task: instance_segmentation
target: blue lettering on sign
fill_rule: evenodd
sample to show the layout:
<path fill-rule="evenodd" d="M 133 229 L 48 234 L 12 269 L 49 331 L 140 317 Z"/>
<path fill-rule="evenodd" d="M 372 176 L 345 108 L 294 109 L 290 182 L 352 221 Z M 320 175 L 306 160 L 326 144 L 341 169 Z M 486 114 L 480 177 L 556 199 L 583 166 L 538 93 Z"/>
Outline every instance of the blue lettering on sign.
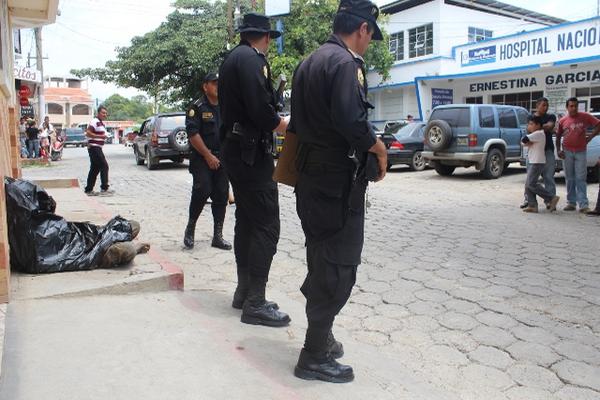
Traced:
<path fill-rule="evenodd" d="M 431 88 L 432 100 L 432 109 L 439 105 L 452 104 L 453 102 L 453 89 L 445 89 Z"/>
<path fill-rule="evenodd" d="M 496 61 L 496 47 L 495 45 L 489 46 L 478 48 L 468 50 L 468 52 L 463 52 L 462 57 L 462 65 L 465 66 L 480 65 L 478 64 L 492 63 Z"/>

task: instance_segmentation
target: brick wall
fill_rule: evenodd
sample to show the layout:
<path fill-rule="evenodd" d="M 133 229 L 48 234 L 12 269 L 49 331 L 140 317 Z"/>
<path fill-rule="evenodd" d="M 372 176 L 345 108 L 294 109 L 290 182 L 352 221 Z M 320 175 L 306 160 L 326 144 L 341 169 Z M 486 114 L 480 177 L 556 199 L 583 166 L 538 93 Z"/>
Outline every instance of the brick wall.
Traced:
<path fill-rule="evenodd" d="M 6 200 L 3 179 L 4 176 L 17 177 L 21 177 L 20 160 L 19 156 L 20 152 L 16 116 L 16 112 L 14 107 L 9 107 L 5 97 L 0 94 L 0 177 L 2 177 L 2 181 L 0 185 L 0 303 L 4 303 L 8 302 L 9 294 L 9 283 L 10 273 L 9 250 L 7 232 L 6 209 Z"/>

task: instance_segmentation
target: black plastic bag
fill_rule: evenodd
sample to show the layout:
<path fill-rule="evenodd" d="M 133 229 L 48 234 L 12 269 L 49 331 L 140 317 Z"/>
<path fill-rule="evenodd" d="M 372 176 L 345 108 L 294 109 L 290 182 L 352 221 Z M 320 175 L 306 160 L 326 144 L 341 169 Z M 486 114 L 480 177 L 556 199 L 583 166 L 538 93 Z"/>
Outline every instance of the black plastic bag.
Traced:
<path fill-rule="evenodd" d="M 26 180 L 17 180 L 5 177 L 5 184 L 7 203 L 7 213 L 11 268 L 28 273 L 45 273 L 97 269 L 106 250 L 114 243 L 132 240 L 132 228 L 127 220 L 118 216 L 112 219 L 104 226 L 78 222 L 69 222 L 54 213 L 57 204 L 42 188 Z"/>

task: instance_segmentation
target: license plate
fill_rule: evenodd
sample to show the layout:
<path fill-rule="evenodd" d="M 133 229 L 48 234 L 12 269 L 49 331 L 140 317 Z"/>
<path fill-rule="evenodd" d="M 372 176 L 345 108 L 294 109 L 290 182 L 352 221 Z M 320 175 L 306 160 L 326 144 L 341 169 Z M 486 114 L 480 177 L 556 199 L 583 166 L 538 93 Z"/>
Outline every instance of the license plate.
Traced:
<path fill-rule="evenodd" d="M 458 139 L 457 137 L 457 145 L 461 146 L 465 146 L 468 145 L 468 138 L 464 137 L 464 138 L 459 137 Z"/>
<path fill-rule="evenodd" d="M 166 144 L 168 143 L 168 139 L 170 138 L 167 137 L 163 137 L 165 138 L 158 138 L 158 143 L 161 144 Z"/>

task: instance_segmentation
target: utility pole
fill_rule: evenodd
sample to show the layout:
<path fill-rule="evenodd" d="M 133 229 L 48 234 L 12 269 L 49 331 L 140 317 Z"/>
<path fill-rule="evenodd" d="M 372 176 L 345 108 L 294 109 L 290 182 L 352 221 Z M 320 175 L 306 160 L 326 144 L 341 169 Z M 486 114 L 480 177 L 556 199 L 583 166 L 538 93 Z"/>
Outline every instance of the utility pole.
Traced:
<path fill-rule="evenodd" d="M 230 45 L 233 41 L 234 34 L 233 29 L 233 0 L 227 0 L 227 18 L 228 40 L 228 45 Z"/>
<path fill-rule="evenodd" d="M 43 58 L 42 53 L 42 46 L 41 27 L 39 27 L 34 29 L 35 34 L 36 52 L 36 68 L 40 71 L 41 79 L 41 83 L 38 89 L 38 123 L 44 118 L 46 113 L 45 111 L 44 88 Z"/>

